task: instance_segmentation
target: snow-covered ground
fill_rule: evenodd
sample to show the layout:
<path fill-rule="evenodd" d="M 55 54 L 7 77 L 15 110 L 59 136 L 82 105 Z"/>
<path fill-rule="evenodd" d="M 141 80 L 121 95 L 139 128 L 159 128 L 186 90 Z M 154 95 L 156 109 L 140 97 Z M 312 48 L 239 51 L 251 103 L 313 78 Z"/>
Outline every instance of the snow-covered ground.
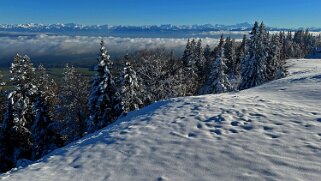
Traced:
<path fill-rule="evenodd" d="M 113 125 L 86 137 L 63 148 L 57 150 L 39 161 L 24 168 L 16 169 L 0 176 L 1 180 L 64 180 L 68 181 L 95 180 L 113 180 L 117 181 L 128 180 L 132 181 L 171 180 L 268 180 L 320 180 L 321 176 L 321 60 L 292 60 L 288 61 L 290 68 L 290 75 L 286 78 L 271 82 L 262 86 L 236 93 L 182 98 L 178 98 L 156 103 L 139 111 L 133 112 L 118 121 Z"/>

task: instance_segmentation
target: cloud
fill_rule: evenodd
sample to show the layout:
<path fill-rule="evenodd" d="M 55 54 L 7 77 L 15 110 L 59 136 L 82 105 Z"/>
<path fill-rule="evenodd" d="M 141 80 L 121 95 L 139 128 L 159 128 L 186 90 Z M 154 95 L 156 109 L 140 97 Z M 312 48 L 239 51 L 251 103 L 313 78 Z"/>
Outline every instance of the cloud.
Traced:
<path fill-rule="evenodd" d="M 98 53 L 100 40 L 104 38 L 108 50 L 111 55 L 129 53 L 137 50 L 154 48 L 163 47 L 174 50 L 180 53 L 182 52 L 186 44 L 187 38 L 131 38 L 109 37 L 101 37 L 79 36 L 67 36 L 57 35 L 37 34 L 39 35 L 21 36 L 4 36 L 0 37 L 0 59 L 13 58 L 16 53 L 23 54 L 27 54 L 31 57 L 62 56 L 74 56 L 88 54 L 94 54 Z M 204 45 L 208 44 L 213 46 L 218 43 L 218 39 L 208 38 L 202 38 Z"/>
<path fill-rule="evenodd" d="M 244 35 L 249 35 L 249 31 L 211 31 L 207 32 L 203 32 L 199 34 L 201 35 L 208 36 L 216 36 L 227 35 L 229 36 L 241 38 Z"/>

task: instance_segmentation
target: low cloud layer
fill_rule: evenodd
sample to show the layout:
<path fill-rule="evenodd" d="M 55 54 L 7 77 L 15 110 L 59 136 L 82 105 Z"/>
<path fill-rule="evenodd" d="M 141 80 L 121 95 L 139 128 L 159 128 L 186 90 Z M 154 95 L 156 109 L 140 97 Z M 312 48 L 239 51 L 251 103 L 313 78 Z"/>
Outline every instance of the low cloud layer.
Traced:
<path fill-rule="evenodd" d="M 75 56 L 87 54 L 94 54 L 98 53 L 100 40 L 104 39 L 111 55 L 129 53 L 137 50 L 162 47 L 173 49 L 178 53 L 182 52 L 185 46 L 187 39 L 185 38 L 130 38 L 108 37 L 99 37 L 77 36 L 63 36 L 40 34 L 33 36 L 20 36 L 10 37 L 8 36 L 0 37 L 0 61 L 3 59 L 13 58 L 16 53 L 23 54 L 27 54 L 31 57 L 62 56 Z M 204 38 L 202 43 L 213 46 L 218 43 L 218 39 L 208 38 Z"/>

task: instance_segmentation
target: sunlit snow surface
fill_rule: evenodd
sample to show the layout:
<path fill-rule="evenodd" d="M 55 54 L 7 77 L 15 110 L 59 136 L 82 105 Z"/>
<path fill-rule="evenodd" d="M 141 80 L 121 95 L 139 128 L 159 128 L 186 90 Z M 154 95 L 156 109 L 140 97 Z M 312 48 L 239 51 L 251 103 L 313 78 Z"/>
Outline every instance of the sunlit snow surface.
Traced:
<path fill-rule="evenodd" d="M 41 160 L 24 168 L 16 169 L 0 176 L 2 180 L 64 180 L 68 181 L 95 180 L 113 180 L 117 181 L 128 180 L 132 181 L 169 180 L 289 180 L 320 180 L 321 176 L 321 60 L 291 60 L 287 62 L 290 67 L 290 75 L 286 78 L 282 79 L 248 90 L 237 93 L 181 98 L 156 103 L 141 110 L 130 114 L 113 125 L 86 137 L 63 148 L 57 150 Z"/>

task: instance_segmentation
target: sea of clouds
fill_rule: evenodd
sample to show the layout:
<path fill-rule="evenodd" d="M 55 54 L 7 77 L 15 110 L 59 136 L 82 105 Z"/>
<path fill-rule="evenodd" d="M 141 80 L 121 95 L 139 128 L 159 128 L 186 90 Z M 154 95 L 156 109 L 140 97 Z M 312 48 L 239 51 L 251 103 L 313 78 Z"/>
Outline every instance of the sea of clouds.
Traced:
<path fill-rule="evenodd" d="M 174 50 L 178 54 L 182 53 L 185 47 L 188 38 L 132 38 L 110 37 L 101 37 L 79 36 L 50 35 L 45 34 L 37 34 L 39 35 L 27 36 L 4 36 L 0 37 L 0 61 L 3 59 L 13 58 L 17 53 L 22 54 L 27 54 L 32 58 L 33 56 L 37 57 L 56 56 L 74 56 L 87 54 L 97 54 L 99 50 L 101 38 L 105 41 L 108 50 L 111 55 L 116 54 L 121 54 L 130 53 L 139 50 L 146 49 L 150 49 L 162 47 Z M 212 47 L 217 44 L 219 40 L 214 38 L 202 38 L 203 45 L 209 44 Z"/>

